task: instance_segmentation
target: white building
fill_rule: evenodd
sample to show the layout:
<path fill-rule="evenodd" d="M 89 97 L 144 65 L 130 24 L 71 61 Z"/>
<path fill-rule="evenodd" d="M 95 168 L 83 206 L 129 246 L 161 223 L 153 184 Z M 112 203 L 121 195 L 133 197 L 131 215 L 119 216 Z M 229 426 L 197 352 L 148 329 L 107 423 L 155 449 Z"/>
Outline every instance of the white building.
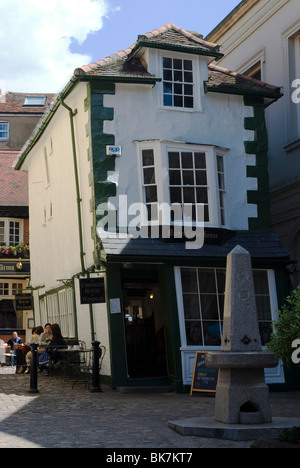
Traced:
<path fill-rule="evenodd" d="M 191 384 L 196 350 L 219 349 L 222 326 L 226 257 L 235 245 L 240 244 L 250 251 L 253 261 L 261 333 L 264 344 L 270 333 L 272 320 L 276 318 L 278 299 L 276 285 L 280 285 L 279 300 L 287 287 L 285 271 L 289 256 L 271 229 L 269 204 L 266 144 L 267 136 L 264 121 L 264 106 L 281 98 L 280 88 L 255 81 L 209 64 L 221 57 L 218 45 L 204 41 L 202 37 L 169 24 L 143 36 L 131 47 L 103 60 L 78 69 L 20 155 L 16 168 L 28 171 L 29 179 L 32 280 L 36 325 L 47 321 L 60 323 L 66 337 L 78 337 L 88 343 L 96 339 L 108 349 L 101 371 L 112 386 L 123 388 L 141 385 L 172 385 L 179 391 Z M 195 231 L 202 225 L 195 211 L 198 203 L 204 208 L 205 243 L 201 249 L 174 234 L 162 239 L 161 226 L 167 223 L 158 219 L 157 210 L 165 203 L 167 207 L 176 202 L 178 208 L 188 204 L 191 209 L 188 220 Z M 95 284 L 90 281 L 87 297 L 80 296 L 80 287 L 84 287 L 83 279 L 96 279 L 102 298 L 92 299 Z M 155 235 L 143 237 L 133 230 L 138 223 L 142 229 L 147 223 L 160 228 Z M 280 368 L 267 372 L 268 382 L 284 382 Z M 101 231 L 104 217 L 108 223 L 108 231 Z M 144 216 L 137 209 L 142 205 L 146 206 Z M 171 219 L 171 227 L 176 231 L 177 223 Z M 107 202 L 109 215 L 105 218 Z"/>

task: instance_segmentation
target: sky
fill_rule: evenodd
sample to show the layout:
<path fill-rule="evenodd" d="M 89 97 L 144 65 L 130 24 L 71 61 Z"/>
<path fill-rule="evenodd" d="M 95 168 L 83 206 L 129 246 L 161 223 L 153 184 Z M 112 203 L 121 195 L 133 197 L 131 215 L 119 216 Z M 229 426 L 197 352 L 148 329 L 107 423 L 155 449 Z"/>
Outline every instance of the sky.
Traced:
<path fill-rule="evenodd" d="M 68 82 L 76 68 L 97 61 L 132 45 L 140 34 L 144 34 L 169 22 L 187 30 L 197 31 L 205 36 L 234 8 L 239 4 L 241 0 L 150 0 L 0 0 L 0 16 L 1 20 L 0 37 L 0 88 L 2 92 L 55 93 L 60 92 Z"/>

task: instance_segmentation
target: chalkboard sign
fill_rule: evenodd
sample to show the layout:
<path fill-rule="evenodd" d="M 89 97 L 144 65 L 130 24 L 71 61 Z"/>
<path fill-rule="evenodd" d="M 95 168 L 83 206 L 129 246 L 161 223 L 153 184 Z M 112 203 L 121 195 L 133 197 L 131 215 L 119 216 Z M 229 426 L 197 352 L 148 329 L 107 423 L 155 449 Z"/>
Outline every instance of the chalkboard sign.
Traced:
<path fill-rule="evenodd" d="M 208 352 L 203 351 L 196 353 L 194 369 L 193 377 L 190 394 L 191 396 L 195 392 L 215 392 L 217 384 L 219 371 L 216 369 L 208 369 L 205 365 L 205 356 Z"/>

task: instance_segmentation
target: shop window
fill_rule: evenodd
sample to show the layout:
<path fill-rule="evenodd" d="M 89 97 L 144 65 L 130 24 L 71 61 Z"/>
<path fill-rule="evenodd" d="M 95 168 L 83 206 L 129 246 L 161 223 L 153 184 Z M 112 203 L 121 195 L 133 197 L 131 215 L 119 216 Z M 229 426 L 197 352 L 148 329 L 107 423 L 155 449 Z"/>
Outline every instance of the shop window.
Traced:
<path fill-rule="evenodd" d="M 184 324 L 184 332 L 187 346 L 200 346 L 205 347 L 216 346 L 220 346 L 223 326 L 226 269 L 204 268 L 181 268 L 181 281 L 183 302 Z M 259 326 L 263 346 L 269 341 L 272 331 L 272 323 L 271 300 L 269 287 L 268 274 L 267 270 L 253 270 Z"/>

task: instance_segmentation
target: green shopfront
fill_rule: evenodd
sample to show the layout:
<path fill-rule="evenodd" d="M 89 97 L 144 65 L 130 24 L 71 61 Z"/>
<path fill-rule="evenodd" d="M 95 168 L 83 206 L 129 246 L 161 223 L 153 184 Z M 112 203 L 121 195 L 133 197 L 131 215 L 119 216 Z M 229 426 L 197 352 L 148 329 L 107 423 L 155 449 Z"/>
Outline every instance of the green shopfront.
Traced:
<path fill-rule="evenodd" d="M 288 260 L 288 254 L 274 234 L 240 234 L 221 245 L 205 244 L 202 249 L 190 251 L 184 248 L 184 244 L 165 242 L 155 239 L 107 239 L 103 241 L 102 259 L 107 271 L 107 289 L 108 305 L 118 298 L 121 307 L 116 311 L 108 306 L 112 365 L 112 386 L 119 388 L 143 386 L 172 386 L 178 392 L 186 391 L 191 386 L 196 351 L 218 350 L 220 346 L 222 329 L 227 255 L 238 243 L 251 253 L 252 258 L 259 326 L 263 345 L 267 344 L 272 328 L 272 321 L 276 319 L 278 306 L 288 294 L 288 278 L 285 271 Z M 266 381 L 270 384 L 284 384 L 283 368 L 279 366 L 275 369 L 265 369 Z"/>

